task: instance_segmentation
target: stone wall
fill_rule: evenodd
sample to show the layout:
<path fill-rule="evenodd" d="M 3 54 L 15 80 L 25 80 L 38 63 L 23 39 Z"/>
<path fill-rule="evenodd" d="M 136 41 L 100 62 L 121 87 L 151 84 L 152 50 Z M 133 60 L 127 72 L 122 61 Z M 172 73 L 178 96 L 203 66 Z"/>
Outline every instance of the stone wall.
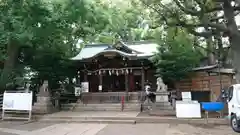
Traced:
<path fill-rule="evenodd" d="M 191 77 L 192 78 L 182 80 L 176 83 L 176 89 L 180 90 L 181 91 L 210 91 L 211 93 L 211 100 L 214 101 L 215 101 L 220 94 L 220 78 L 218 74 L 216 73 L 209 73 L 205 71 L 197 71 L 199 72 L 195 72 Z M 235 83 L 235 81 L 233 78 L 233 74 L 221 74 L 221 78 L 222 88 L 230 86 L 230 85 Z"/>

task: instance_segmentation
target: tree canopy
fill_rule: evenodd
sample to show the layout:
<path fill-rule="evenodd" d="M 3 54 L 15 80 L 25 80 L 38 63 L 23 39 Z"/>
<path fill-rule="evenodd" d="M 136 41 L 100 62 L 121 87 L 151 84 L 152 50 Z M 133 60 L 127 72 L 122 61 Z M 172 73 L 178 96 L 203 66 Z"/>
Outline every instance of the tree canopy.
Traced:
<path fill-rule="evenodd" d="M 207 0 L 194 0 L 190 1 L 184 0 L 177 0 L 167 1 L 159 0 L 161 1 L 151 0 L 141 0 L 144 5 L 148 8 L 152 10 L 153 12 L 158 14 L 160 20 L 164 21 L 167 26 L 172 27 L 180 27 L 186 29 L 188 32 L 197 36 L 208 38 L 216 37 L 216 38 L 220 39 L 227 36 L 229 41 L 231 50 L 233 54 L 233 64 L 236 71 L 236 78 L 238 82 L 240 79 L 240 63 L 238 62 L 238 58 L 240 54 L 240 45 L 239 47 L 240 36 L 238 27 L 237 22 L 235 17 L 239 14 L 240 8 L 240 2 L 235 0 L 219 0 L 215 1 Z"/>
<path fill-rule="evenodd" d="M 199 49 L 200 48 L 195 48 L 194 49 L 193 44 L 197 44 L 193 36 L 189 36 L 189 35 L 186 31 L 179 29 L 176 30 L 172 28 L 173 29 L 168 29 L 167 33 L 163 36 L 158 39 L 159 46 L 158 51 L 154 57 L 153 56 L 152 60 L 157 69 L 156 72 L 157 72 L 157 76 L 163 77 L 164 80 L 170 82 L 177 81 L 182 79 L 188 77 L 189 73 L 192 72 L 192 69 L 199 65 L 200 59 L 202 58 L 202 54 Z"/>
<path fill-rule="evenodd" d="M 1 13 L 0 14 L 0 66 L 4 62 L 0 76 L 0 89 L 3 89 L 11 80 L 28 72 L 35 72 L 34 76 L 35 80 L 40 81 L 47 79 L 51 82 L 57 83 L 67 78 L 75 77 L 75 64 L 68 59 L 76 55 L 81 47 L 82 43 L 92 43 L 96 42 L 107 43 L 113 43 L 117 40 L 129 41 L 150 40 L 155 40 L 160 44 L 159 51 L 156 55 L 154 62 L 158 69 L 158 75 L 163 75 L 172 80 L 177 79 L 188 71 L 197 64 L 200 56 L 196 54 L 198 49 L 192 46 L 197 40 L 185 31 L 192 32 L 196 28 L 195 24 L 204 23 L 196 17 L 191 15 L 190 20 L 178 6 L 178 4 L 161 4 L 161 1 L 145 1 L 141 0 L 147 8 L 143 7 L 139 0 L 124 1 L 120 4 L 116 1 L 108 1 L 96 0 L 92 1 L 86 0 L 57 0 L 59 1 L 35 0 L 30 1 L 24 0 L 2 0 L 0 4 Z M 173 25 L 182 27 L 175 30 L 168 27 Z M 191 22 L 190 26 L 184 24 Z M 183 66 L 183 61 L 188 63 Z M 175 69 L 176 74 L 172 74 Z M 173 11 L 168 12 L 169 8 Z M 214 28 L 209 31 L 214 31 Z"/>
<path fill-rule="evenodd" d="M 10 81 L 16 75 L 15 73 L 17 66 L 22 64 L 31 68 L 32 70 L 37 71 L 39 76 L 50 78 L 60 74 L 56 71 L 63 72 L 68 68 L 66 60 L 76 54 L 76 44 L 80 38 L 84 40 L 95 34 L 100 33 L 101 30 L 105 28 L 104 22 L 107 22 L 107 17 L 99 11 L 98 6 L 91 3 L 85 0 L 74 0 L 70 1 L 66 0 L 56 1 L 51 1 L 35 0 L 31 1 L 21 0 L 16 1 L 14 0 L 2 0 L 0 7 L 1 11 L 0 16 L 0 29 L 1 53 L 5 54 L 0 56 L 4 63 L 4 65 L 0 79 L 0 88 L 4 87 L 6 83 Z M 101 24 L 97 22 L 101 20 Z"/>

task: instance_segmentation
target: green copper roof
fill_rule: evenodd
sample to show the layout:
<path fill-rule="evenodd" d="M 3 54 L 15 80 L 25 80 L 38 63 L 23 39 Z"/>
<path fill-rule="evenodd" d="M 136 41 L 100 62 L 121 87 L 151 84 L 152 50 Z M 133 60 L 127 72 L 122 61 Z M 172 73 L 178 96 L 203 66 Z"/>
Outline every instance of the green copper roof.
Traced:
<path fill-rule="evenodd" d="M 75 60 L 81 60 L 88 59 L 94 57 L 95 57 L 104 53 L 111 52 L 117 53 L 123 56 L 130 57 L 142 58 L 144 59 L 153 56 L 156 51 L 157 53 L 157 49 L 158 45 L 153 43 L 140 43 L 142 42 L 134 43 L 129 43 L 129 44 L 121 42 L 121 44 L 122 44 L 129 49 L 132 50 L 133 53 L 127 53 L 116 49 L 112 46 L 107 44 L 86 45 L 80 52 L 78 55 L 70 59 Z"/>

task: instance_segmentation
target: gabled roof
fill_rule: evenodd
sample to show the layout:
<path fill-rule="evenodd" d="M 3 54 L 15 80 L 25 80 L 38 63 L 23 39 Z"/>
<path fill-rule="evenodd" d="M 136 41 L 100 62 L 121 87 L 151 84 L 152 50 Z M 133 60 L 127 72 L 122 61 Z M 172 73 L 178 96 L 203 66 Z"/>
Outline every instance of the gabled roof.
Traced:
<path fill-rule="evenodd" d="M 78 55 L 70 59 L 73 60 L 81 60 L 93 58 L 98 56 L 102 54 L 109 53 L 116 53 L 120 55 L 134 59 L 134 58 L 141 59 L 146 59 L 154 55 L 155 52 L 157 52 L 157 49 L 158 45 L 153 43 L 143 42 L 135 42 L 129 43 L 121 42 L 117 42 L 117 43 L 113 45 L 107 44 L 103 44 L 85 45 L 82 49 Z M 126 48 L 124 49 L 128 50 L 127 52 L 120 50 L 119 47 Z"/>
<path fill-rule="evenodd" d="M 80 60 L 87 59 L 93 57 L 97 54 L 100 53 L 110 47 L 110 45 L 106 44 L 97 44 L 99 45 L 95 44 L 97 45 L 85 45 L 85 47 L 83 47 L 78 55 L 70 59 L 73 60 Z"/>

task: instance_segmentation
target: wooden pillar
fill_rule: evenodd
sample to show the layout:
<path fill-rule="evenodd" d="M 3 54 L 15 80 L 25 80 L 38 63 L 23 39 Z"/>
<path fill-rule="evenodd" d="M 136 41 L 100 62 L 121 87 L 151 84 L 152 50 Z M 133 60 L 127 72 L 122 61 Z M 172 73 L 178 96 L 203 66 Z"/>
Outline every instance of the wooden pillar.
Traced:
<path fill-rule="evenodd" d="M 87 82 L 88 80 L 88 76 L 86 72 L 84 72 L 84 81 Z"/>
<path fill-rule="evenodd" d="M 141 72 L 141 87 L 142 91 L 144 91 L 144 87 L 145 79 L 145 72 L 144 67 L 142 67 Z"/>
<path fill-rule="evenodd" d="M 125 88 L 126 96 L 125 100 L 128 101 L 128 97 L 129 87 L 129 75 L 127 74 L 125 74 Z"/>
<path fill-rule="evenodd" d="M 134 91 L 135 89 L 134 76 L 132 73 L 130 74 L 129 75 L 129 91 Z"/>

